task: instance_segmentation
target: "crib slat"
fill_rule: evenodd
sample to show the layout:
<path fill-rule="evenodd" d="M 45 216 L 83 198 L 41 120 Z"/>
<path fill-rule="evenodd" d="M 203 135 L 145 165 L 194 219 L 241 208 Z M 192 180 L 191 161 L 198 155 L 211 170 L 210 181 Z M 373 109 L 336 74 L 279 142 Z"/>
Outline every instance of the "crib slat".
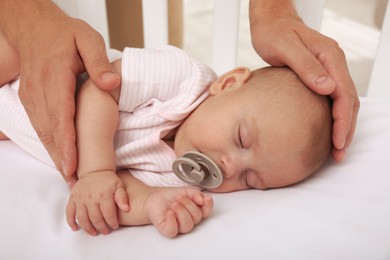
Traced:
<path fill-rule="evenodd" d="M 390 10 L 390 2 L 387 6 L 385 16 L 382 27 L 380 40 L 371 76 L 369 87 L 367 93 L 367 97 L 385 100 L 390 101 L 390 85 L 388 80 L 388 76 L 390 69 Z"/>
<path fill-rule="evenodd" d="M 168 4 L 167 0 L 142 0 L 143 17 L 144 43 L 145 48 L 153 48 L 157 47 L 161 45 L 168 44 Z"/>
<path fill-rule="evenodd" d="M 107 49 L 110 47 L 108 23 L 107 13 L 105 0 L 76 0 L 77 12 L 77 17 L 85 21 L 89 24 L 102 35 L 105 41 Z"/>
<path fill-rule="evenodd" d="M 237 51 L 239 27 L 240 0 L 214 0 L 213 34 L 212 57 L 212 67 L 218 75 L 226 72 L 232 69 L 236 66 L 237 56 Z"/>
<path fill-rule="evenodd" d="M 298 13 L 305 23 L 305 24 L 314 29 L 318 31 L 320 31 L 323 14 L 324 4 L 325 0 L 295 0 L 295 6 Z"/>

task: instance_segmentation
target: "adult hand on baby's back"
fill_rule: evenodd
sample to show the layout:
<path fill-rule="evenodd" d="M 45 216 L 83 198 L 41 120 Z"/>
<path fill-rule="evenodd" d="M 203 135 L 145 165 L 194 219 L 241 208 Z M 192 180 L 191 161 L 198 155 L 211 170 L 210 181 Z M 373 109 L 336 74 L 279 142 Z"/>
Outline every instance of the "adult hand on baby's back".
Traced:
<path fill-rule="evenodd" d="M 119 85 L 120 79 L 113 69 L 107 58 L 104 41 L 98 32 L 81 20 L 71 18 L 62 13 L 59 9 L 48 10 L 28 28 L 21 30 L 17 45 L 20 56 L 21 66 L 20 74 L 21 79 L 19 95 L 34 128 L 45 147 L 48 151 L 56 166 L 70 186 L 76 181 L 75 173 L 77 165 L 76 134 L 74 125 L 75 107 L 75 97 L 76 75 L 86 70 L 94 83 L 103 89 L 114 89 Z"/>
<path fill-rule="evenodd" d="M 322 95 L 329 95 L 333 100 L 332 115 L 334 120 L 333 129 L 333 156 L 336 161 L 342 161 L 345 155 L 346 151 L 352 140 L 356 124 L 357 116 L 360 105 L 356 89 L 349 73 L 344 53 L 335 41 L 306 26 L 296 13 L 292 6 L 281 10 L 272 10 L 272 12 L 258 12 L 251 8 L 251 26 L 252 42 L 255 49 L 260 56 L 268 63 L 275 66 L 288 66 L 294 70 L 305 84 L 314 91 Z"/>

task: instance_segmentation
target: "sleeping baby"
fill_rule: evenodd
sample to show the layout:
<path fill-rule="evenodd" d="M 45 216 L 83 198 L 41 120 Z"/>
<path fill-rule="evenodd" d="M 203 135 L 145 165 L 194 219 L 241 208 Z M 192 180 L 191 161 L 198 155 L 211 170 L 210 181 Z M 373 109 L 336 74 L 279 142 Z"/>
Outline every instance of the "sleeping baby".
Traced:
<path fill-rule="evenodd" d="M 328 97 L 317 95 L 304 85 L 293 71 L 284 67 L 267 67 L 252 71 L 244 67 L 235 68 L 219 77 L 208 67 L 176 47 L 165 46 L 155 49 L 125 48 L 122 58 L 112 63 L 122 78 L 121 87 L 111 91 L 104 91 L 98 88 L 88 79 L 82 84 L 77 97 L 76 123 L 78 156 L 77 181 L 71 189 L 66 211 L 67 222 L 73 230 L 83 229 L 91 235 L 106 234 L 122 225 L 127 226 L 153 224 L 162 235 L 170 237 L 189 232 L 212 212 L 213 202 L 210 192 L 230 192 L 251 189 L 263 190 L 288 186 L 306 179 L 319 169 L 330 154 L 332 121 Z M 38 159 L 54 167 L 54 164 L 31 125 L 18 96 L 18 81 L 16 73 L 3 73 L 8 68 L 1 68 L 0 83 L 14 79 L 0 88 L 0 132 Z M 175 175 L 172 165 L 179 158 L 184 158 L 184 162 L 200 166 L 202 174 L 217 178 L 211 185 L 202 185 L 202 180 L 188 184 L 180 174 L 187 171 L 188 166 L 177 166 Z M 196 159 L 186 157 L 187 152 L 194 152 Z"/>

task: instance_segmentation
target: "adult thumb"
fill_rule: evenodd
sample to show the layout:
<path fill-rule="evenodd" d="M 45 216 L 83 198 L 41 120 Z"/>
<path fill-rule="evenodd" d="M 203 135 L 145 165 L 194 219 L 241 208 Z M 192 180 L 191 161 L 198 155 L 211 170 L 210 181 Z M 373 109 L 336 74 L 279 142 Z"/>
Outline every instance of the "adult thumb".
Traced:
<path fill-rule="evenodd" d="M 105 44 L 103 39 L 99 33 L 93 30 L 91 33 L 94 34 L 94 37 L 87 37 L 85 35 L 77 40 L 77 45 L 78 51 L 84 64 L 85 68 L 88 73 L 90 78 L 96 86 L 104 90 L 110 90 L 114 89 L 118 87 L 120 83 L 120 77 L 115 71 L 113 67 L 108 58 L 106 49 Z"/>

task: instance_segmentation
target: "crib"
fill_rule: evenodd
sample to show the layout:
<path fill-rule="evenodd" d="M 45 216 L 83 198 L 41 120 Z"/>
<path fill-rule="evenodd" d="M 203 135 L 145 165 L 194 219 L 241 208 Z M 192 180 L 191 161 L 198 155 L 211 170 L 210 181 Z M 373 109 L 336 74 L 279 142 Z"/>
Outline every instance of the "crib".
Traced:
<path fill-rule="evenodd" d="M 72 232 L 66 224 L 65 209 L 68 198 L 68 188 L 54 169 L 37 161 L 10 141 L 0 141 L 0 169 L 2 180 L 0 184 L 0 205 L 1 209 L 0 230 L 0 259 L 189 259 L 268 259 L 272 260 L 293 259 L 326 259 L 381 260 L 390 259 L 390 169 L 388 162 L 390 155 L 390 83 L 386 76 L 390 63 L 390 7 L 387 7 L 382 33 L 367 95 L 361 98 L 361 105 L 355 137 L 344 162 L 338 165 L 330 159 L 323 168 L 310 179 L 299 184 L 281 189 L 262 191 L 252 190 L 226 194 L 213 194 L 215 206 L 213 215 L 194 229 L 191 233 L 171 239 L 160 236 L 153 226 L 146 226 L 121 228 L 107 236 L 91 237 L 84 232 Z M 219 74 L 237 65 L 237 35 L 227 34 L 221 26 L 237 32 L 239 0 L 214 0 L 214 30 L 212 66 Z M 145 47 L 150 48 L 167 43 L 167 0 L 143 0 Z M 68 11 L 86 21 L 102 34 L 108 44 L 108 34 L 105 0 L 73 0 L 62 6 Z M 324 0 L 298 0 L 295 5 L 305 22 L 315 29 L 320 28 Z"/>

